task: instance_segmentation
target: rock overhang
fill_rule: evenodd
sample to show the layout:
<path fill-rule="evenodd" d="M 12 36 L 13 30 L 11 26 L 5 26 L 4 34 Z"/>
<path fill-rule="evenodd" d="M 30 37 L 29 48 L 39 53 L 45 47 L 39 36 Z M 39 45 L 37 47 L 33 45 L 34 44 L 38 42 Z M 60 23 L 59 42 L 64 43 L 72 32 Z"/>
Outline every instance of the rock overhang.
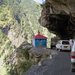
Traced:
<path fill-rule="evenodd" d="M 55 34 L 61 38 L 62 39 L 66 39 L 73 38 L 74 33 L 75 29 L 75 8 L 74 10 L 75 3 L 74 5 L 75 1 L 73 0 L 46 0 L 45 7 L 44 5 L 43 9 L 41 13 L 41 16 L 39 20 L 40 26 L 41 24 L 44 28 L 45 27 L 51 32 Z"/>

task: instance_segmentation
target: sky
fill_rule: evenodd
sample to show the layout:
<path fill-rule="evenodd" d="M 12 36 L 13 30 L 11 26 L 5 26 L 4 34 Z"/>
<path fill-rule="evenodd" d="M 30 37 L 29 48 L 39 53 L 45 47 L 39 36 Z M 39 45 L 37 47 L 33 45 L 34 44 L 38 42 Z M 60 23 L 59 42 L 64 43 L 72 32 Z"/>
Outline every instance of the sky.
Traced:
<path fill-rule="evenodd" d="M 33 0 L 38 3 L 43 4 L 45 3 L 45 0 Z"/>

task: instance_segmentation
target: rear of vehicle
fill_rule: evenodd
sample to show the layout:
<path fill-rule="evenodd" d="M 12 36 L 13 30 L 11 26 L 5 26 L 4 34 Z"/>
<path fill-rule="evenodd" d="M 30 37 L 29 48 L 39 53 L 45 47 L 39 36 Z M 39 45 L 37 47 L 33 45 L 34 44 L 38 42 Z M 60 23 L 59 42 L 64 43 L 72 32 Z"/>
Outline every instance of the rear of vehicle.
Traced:
<path fill-rule="evenodd" d="M 60 49 L 65 50 L 70 50 L 71 48 L 71 47 L 68 40 L 62 40 L 62 46 L 61 44 Z"/>
<path fill-rule="evenodd" d="M 69 43 L 69 40 L 62 40 L 58 41 L 58 42 L 56 46 L 57 49 L 59 49 L 59 51 L 65 50 L 69 50 L 70 52 L 71 47 Z"/>
<path fill-rule="evenodd" d="M 59 40 L 61 39 L 57 36 L 52 38 L 51 39 L 51 48 L 52 50 L 55 46 L 56 48 L 56 45 L 58 41 Z"/>
<path fill-rule="evenodd" d="M 75 39 L 74 42 L 71 52 L 71 68 L 72 72 L 75 72 Z"/>

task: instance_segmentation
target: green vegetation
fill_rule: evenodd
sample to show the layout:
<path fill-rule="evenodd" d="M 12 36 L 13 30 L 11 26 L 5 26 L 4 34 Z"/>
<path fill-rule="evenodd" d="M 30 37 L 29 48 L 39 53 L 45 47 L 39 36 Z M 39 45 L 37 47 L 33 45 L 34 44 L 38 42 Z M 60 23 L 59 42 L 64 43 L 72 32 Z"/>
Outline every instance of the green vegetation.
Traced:
<path fill-rule="evenodd" d="M 17 70 L 14 69 L 16 68 L 15 66 L 13 71 L 12 68 L 11 70 L 12 66 L 9 66 L 9 62 L 11 61 L 11 58 L 10 58 L 13 52 L 16 52 L 16 46 L 15 46 L 11 43 L 14 42 L 9 39 L 10 37 L 12 40 L 12 36 L 8 36 L 8 32 L 11 31 L 11 32 L 15 32 L 14 36 L 13 34 L 12 34 L 14 38 L 14 39 L 19 37 L 20 34 L 20 36 L 25 38 L 25 41 L 29 41 L 27 42 L 31 43 L 31 37 L 37 34 L 38 30 L 41 32 L 39 33 L 47 37 L 48 37 L 47 40 L 47 47 L 50 47 L 50 40 L 53 35 L 54 34 L 49 33 L 47 29 L 42 27 L 39 23 L 38 20 L 39 19 L 42 8 L 41 7 L 37 8 L 37 4 L 32 0 L 1 0 L 0 3 L 0 61 L 3 61 L 1 62 L 0 63 L 0 75 L 6 75 L 4 74 L 9 75 L 17 75 L 18 71 L 17 73 Z M 29 49 L 26 50 L 24 50 L 23 55 L 26 59 L 29 59 L 29 56 L 28 51 Z M 11 74 L 8 74 L 8 69 L 12 72 Z M 31 58 L 33 58 L 34 55 L 32 54 Z M 21 50 L 21 47 L 20 48 Z M 14 72 L 14 74 L 13 73 Z"/>
<path fill-rule="evenodd" d="M 0 16 L 1 16 L 0 21 L 0 26 L 2 26 L 6 27 L 6 26 L 10 27 L 10 25 L 14 25 L 12 27 L 13 29 L 16 33 L 15 37 L 16 36 L 17 37 L 19 33 L 19 30 L 17 30 L 18 28 L 16 27 L 21 27 L 22 31 L 24 31 L 24 35 L 23 33 L 22 37 L 26 38 L 24 39 L 30 43 L 31 43 L 31 37 L 37 34 L 38 30 L 39 30 L 42 35 L 43 33 L 43 35 L 48 37 L 48 42 L 47 47 L 50 47 L 50 41 L 51 37 L 49 36 L 54 36 L 50 33 L 49 33 L 47 29 L 43 27 L 39 24 L 38 19 L 39 19 L 42 8 L 39 6 L 38 10 L 37 8 L 37 4 L 32 0 L 14 0 L 16 1 L 12 0 L 2 0 L 2 1 L 3 6 L 2 4 L 1 9 Z M 46 3 L 45 4 L 46 6 Z"/>
<path fill-rule="evenodd" d="M 39 5 L 43 8 L 47 7 L 47 2 L 45 4 L 41 4 Z"/>
<path fill-rule="evenodd" d="M 21 49 L 22 49 L 22 45 L 21 47 L 18 48 Z"/>
<path fill-rule="evenodd" d="M 32 52 L 30 57 L 33 58 L 34 56 L 34 54 Z"/>
<path fill-rule="evenodd" d="M 0 30 L 0 45 L 2 46 L 5 42 L 7 40 L 7 36 L 4 34 L 3 33 L 1 29 Z"/>
<path fill-rule="evenodd" d="M 22 73 L 23 73 L 30 69 L 31 66 L 36 64 L 37 63 L 30 61 L 26 61 L 28 62 L 23 62 L 19 63 L 22 65 L 18 66 L 22 69 Z"/>
<path fill-rule="evenodd" d="M 50 54 L 45 54 L 45 57 L 48 57 L 49 55 Z"/>
<path fill-rule="evenodd" d="M 14 65 L 10 66 L 12 67 L 10 71 L 9 72 L 10 75 L 20 75 L 24 73 L 28 70 L 29 70 L 31 66 L 36 64 L 37 63 L 27 60 L 29 61 L 24 62 L 20 62 L 19 65 Z"/>
<path fill-rule="evenodd" d="M 28 60 L 29 59 L 29 55 L 28 50 L 32 49 L 31 48 L 27 48 L 23 50 L 22 51 L 23 58 L 24 56 L 26 60 L 27 59 Z"/>

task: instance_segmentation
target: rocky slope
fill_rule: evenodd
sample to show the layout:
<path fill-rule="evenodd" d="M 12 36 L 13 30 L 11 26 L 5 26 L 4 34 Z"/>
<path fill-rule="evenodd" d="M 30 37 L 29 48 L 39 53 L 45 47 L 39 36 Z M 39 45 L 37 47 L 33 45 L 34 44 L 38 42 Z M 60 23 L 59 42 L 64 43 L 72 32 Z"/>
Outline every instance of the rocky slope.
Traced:
<path fill-rule="evenodd" d="M 39 22 L 42 26 L 46 27 L 49 31 L 55 34 L 61 38 L 62 39 L 66 39 L 73 38 L 75 29 L 75 8 L 74 10 L 75 5 L 75 1 L 73 0 L 46 0 L 46 2 L 43 6 L 43 9 L 41 13 L 41 18 L 40 16 Z M 65 35 L 67 36 L 64 36 Z"/>
<path fill-rule="evenodd" d="M 9 61 L 9 64 L 12 64 L 13 66 L 11 70 L 14 71 L 11 74 L 16 74 L 17 75 L 18 72 L 18 75 L 21 75 L 23 72 L 25 73 L 27 70 L 30 69 L 31 66 L 34 65 L 35 62 L 36 64 L 41 61 L 41 62 L 46 59 L 47 57 L 50 57 L 50 55 L 55 55 L 55 54 L 58 54 L 55 52 L 45 48 L 44 47 L 33 47 L 32 45 L 25 41 L 20 46 L 15 52 L 14 51 L 10 58 L 11 58 L 11 61 Z M 29 64 L 27 64 L 25 62 L 28 62 L 29 61 L 32 64 L 29 66 Z M 17 70 L 16 73 L 14 73 L 15 72 L 15 69 L 13 69 L 13 68 L 16 68 Z M 25 67 L 25 65 L 28 65 Z M 14 67 L 15 65 L 16 67 Z M 19 67 L 21 67 L 19 68 Z M 50 59 L 50 58 L 49 58 Z M 24 67 L 23 66 L 24 66 Z M 29 66 L 29 67 L 28 66 Z M 37 67 L 36 67 L 37 68 Z"/>

